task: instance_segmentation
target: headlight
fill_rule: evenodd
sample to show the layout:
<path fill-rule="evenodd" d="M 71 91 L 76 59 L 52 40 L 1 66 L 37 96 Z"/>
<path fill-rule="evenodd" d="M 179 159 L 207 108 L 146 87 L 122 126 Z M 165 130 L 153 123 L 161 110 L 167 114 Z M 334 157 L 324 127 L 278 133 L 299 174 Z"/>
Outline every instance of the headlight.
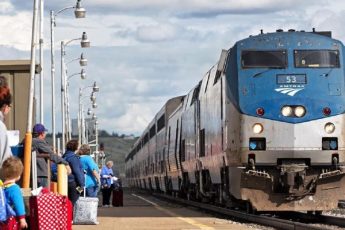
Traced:
<path fill-rule="evenodd" d="M 289 106 L 284 106 L 281 110 L 282 115 L 286 117 L 291 116 L 293 112 L 292 108 Z"/>
<path fill-rule="evenodd" d="M 297 108 L 296 106 L 294 110 L 295 116 L 299 117 L 303 117 L 305 114 L 305 108 L 302 106 L 297 106 Z"/>
<path fill-rule="evenodd" d="M 263 126 L 261 124 L 257 123 L 255 124 L 254 124 L 252 128 L 254 133 L 256 134 L 260 134 L 263 130 Z"/>
<path fill-rule="evenodd" d="M 326 123 L 324 127 L 325 132 L 329 134 L 333 133 L 335 130 L 335 125 L 332 123 Z"/>

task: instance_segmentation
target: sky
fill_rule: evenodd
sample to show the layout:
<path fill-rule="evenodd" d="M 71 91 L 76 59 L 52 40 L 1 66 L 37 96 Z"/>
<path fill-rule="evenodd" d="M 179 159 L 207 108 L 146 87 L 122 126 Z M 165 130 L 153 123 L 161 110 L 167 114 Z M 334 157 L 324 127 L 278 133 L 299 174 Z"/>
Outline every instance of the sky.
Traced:
<path fill-rule="evenodd" d="M 88 60 L 88 65 L 85 69 L 88 78 L 82 81 L 77 75 L 69 79 L 71 117 L 76 118 L 78 111 L 78 97 L 79 87 L 84 88 L 90 86 L 96 81 L 101 90 L 96 95 L 98 108 L 94 110 L 99 122 L 99 128 L 110 132 L 139 135 L 169 98 L 187 94 L 218 60 L 222 49 L 230 49 L 236 41 L 258 34 L 262 28 L 264 32 L 273 32 L 277 29 L 290 29 L 310 31 L 314 28 L 319 31 L 331 30 L 335 39 L 345 42 L 345 2 L 338 0 L 283 0 L 122 0 L 82 0 L 81 4 L 88 11 L 85 19 L 75 19 L 71 9 L 57 15 L 55 31 L 56 95 L 56 129 L 61 131 L 60 89 L 61 85 L 60 68 L 60 42 L 81 37 L 82 32 L 86 32 L 91 42 L 91 48 L 81 50 L 79 42 L 71 43 L 66 48 L 66 60 L 73 60 L 83 53 Z M 33 0 L 0 0 L 0 59 L 29 59 L 32 27 Z M 52 121 L 50 59 L 50 10 L 58 11 L 66 7 L 75 5 L 75 0 L 65 0 L 53 1 L 44 2 L 44 60 L 43 64 L 44 86 L 44 123 L 50 131 Z M 80 72 L 79 62 L 71 62 L 68 66 L 68 76 Z M 91 88 L 87 88 L 83 90 L 85 110 L 92 105 L 88 102 L 88 97 L 91 93 Z"/>

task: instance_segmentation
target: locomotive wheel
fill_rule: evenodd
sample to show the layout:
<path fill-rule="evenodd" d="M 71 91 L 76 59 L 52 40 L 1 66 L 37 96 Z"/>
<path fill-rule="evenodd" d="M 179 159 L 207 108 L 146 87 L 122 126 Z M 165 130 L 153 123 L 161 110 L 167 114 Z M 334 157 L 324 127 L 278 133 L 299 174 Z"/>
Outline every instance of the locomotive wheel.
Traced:
<path fill-rule="evenodd" d="M 256 214 L 257 213 L 256 209 L 254 209 L 252 205 L 248 200 L 246 203 L 246 213 L 249 214 Z"/>
<path fill-rule="evenodd" d="M 318 216 L 322 215 L 322 212 L 324 211 L 315 211 L 315 215 Z"/>
<path fill-rule="evenodd" d="M 308 216 L 309 215 L 313 215 L 318 216 L 322 215 L 322 212 L 324 211 L 307 211 Z"/>

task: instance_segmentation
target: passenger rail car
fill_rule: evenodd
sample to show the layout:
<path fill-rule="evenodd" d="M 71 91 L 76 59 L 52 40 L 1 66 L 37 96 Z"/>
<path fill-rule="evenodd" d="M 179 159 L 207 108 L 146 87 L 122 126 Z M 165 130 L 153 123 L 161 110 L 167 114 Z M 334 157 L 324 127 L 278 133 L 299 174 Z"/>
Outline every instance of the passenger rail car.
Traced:
<path fill-rule="evenodd" d="M 240 203 L 244 203 L 258 211 L 283 211 L 294 210 L 321 211 L 336 208 L 339 200 L 345 198 L 344 174 L 345 148 L 343 127 L 345 118 L 344 65 L 344 47 L 341 42 L 332 38 L 330 32 L 307 32 L 290 30 L 286 32 L 278 30 L 273 33 L 263 33 L 238 41 L 231 49 L 222 51 L 219 62 L 208 71 L 201 80 L 187 95 L 170 100 L 155 117 L 126 158 L 126 175 L 132 186 L 178 194 L 193 199 L 217 202 L 229 206 Z M 164 114 L 164 125 L 158 128 L 161 114 Z M 169 113 L 164 113 L 169 106 Z"/>

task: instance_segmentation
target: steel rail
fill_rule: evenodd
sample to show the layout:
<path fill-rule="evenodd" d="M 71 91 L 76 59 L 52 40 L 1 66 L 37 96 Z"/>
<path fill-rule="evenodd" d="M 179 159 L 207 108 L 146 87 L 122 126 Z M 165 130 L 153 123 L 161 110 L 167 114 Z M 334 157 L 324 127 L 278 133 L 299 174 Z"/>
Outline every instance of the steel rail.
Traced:
<path fill-rule="evenodd" d="M 298 212 L 290 212 L 296 217 L 294 218 L 299 218 L 310 222 L 312 221 L 316 223 L 320 223 L 324 224 L 331 225 L 344 228 L 345 226 L 345 218 L 333 216 L 323 215 L 312 215 L 304 213 Z"/>
<path fill-rule="evenodd" d="M 157 193 L 153 193 L 152 195 L 157 198 L 163 199 L 174 202 L 182 204 L 209 212 L 223 215 L 247 222 L 258 224 L 284 230 L 325 230 L 325 226 L 322 227 L 314 226 L 313 225 L 280 218 L 260 215 L 251 214 L 241 211 L 234 210 L 212 205 L 183 199 L 161 194 Z M 335 225 L 335 222 L 327 223 L 329 224 Z M 321 223 L 326 223 L 325 221 Z"/>

